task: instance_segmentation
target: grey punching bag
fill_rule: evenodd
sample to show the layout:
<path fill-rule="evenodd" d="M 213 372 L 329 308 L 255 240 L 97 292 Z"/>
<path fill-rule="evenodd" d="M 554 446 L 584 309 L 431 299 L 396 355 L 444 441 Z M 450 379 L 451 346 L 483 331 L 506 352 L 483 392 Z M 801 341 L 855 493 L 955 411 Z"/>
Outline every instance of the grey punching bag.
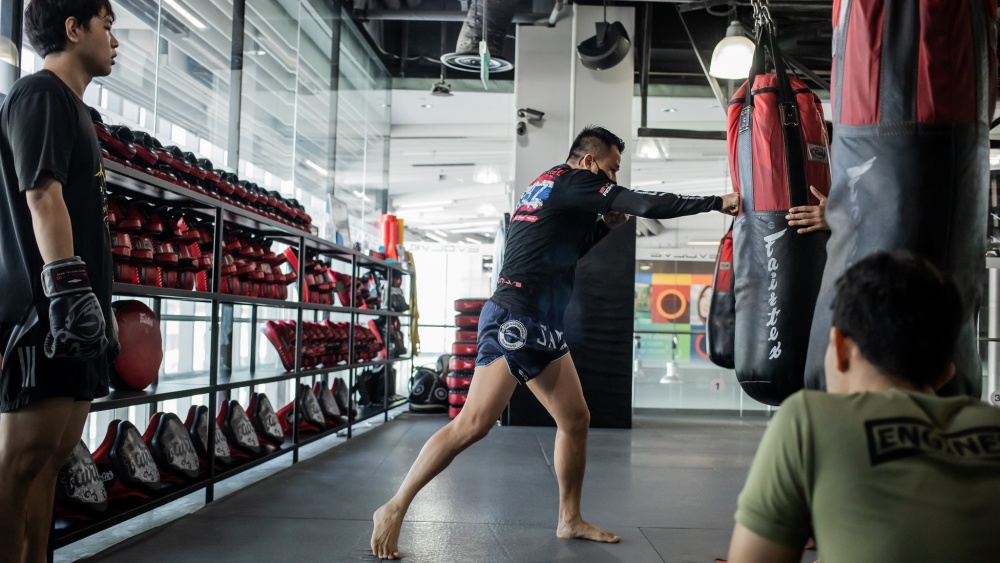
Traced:
<path fill-rule="evenodd" d="M 965 394 L 978 397 L 981 392 L 981 370 L 977 347 L 978 284 L 984 279 L 990 125 L 996 97 L 996 0 L 913 1 L 909 0 L 842 0 L 834 5 L 833 119 L 835 133 L 832 146 L 833 183 L 827 206 L 827 220 L 832 232 L 823 280 L 813 319 L 805 376 L 807 388 L 825 389 L 823 361 L 831 325 L 831 305 L 836 280 L 849 266 L 878 251 L 905 249 L 925 257 L 958 281 L 969 306 L 955 355 L 957 375 L 940 393 L 947 395 Z"/>

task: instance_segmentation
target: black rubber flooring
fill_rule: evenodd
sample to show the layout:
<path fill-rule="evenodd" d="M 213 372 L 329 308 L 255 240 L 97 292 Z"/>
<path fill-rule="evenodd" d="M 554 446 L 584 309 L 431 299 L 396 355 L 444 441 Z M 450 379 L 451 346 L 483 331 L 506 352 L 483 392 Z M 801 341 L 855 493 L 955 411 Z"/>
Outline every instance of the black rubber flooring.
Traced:
<path fill-rule="evenodd" d="M 766 424 L 763 418 L 731 418 L 674 415 L 637 417 L 633 430 L 591 430 L 582 510 L 586 519 L 622 535 L 622 543 L 613 545 L 555 538 L 558 497 L 552 462 L 554 428 L 496 427 L 488 437 L 465 452 L 416 498 L 402 530 L 400 548 L 408 562 L 685 562 L 709 563 L 726 555 L 738 493 Z M 448 420 L 443 416 L 405 415 L 169 524 L 137 536 L 90 559 L 103 562 L 142 562 L 307 561 L 342 562 L 374 561 L 369 550 L 372 512 L 393 494 L 427 438 Z M 808 552 L 802 561 L 814 561 L 815 552 Z"/>

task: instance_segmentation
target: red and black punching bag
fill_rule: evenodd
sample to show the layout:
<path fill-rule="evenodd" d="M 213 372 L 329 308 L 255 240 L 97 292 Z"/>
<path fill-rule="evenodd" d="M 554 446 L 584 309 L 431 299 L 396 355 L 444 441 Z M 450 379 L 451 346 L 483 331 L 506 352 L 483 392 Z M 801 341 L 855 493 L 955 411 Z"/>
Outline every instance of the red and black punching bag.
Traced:
<path fill-rule="evenodd" d="M 878 251 L 908 250 L 926 258 L 961 283 L 969 305 L 955 354 L 956 376 L 941 393 L 981 396 L 981 368 L 976 339 L 977 288 L 984 278 L 989 158 L 989 130 L 995 107 L 997 70 L 996 0 L 835 0 L 833 12 L 834 38 L 833 81 L 833 183 L 825 214 L 833 235 L 827 248 L 829 254 L 812 325 L 805 386 L 818 390 L 826 387 L 823 360 L 828 343 L 835 282 L 846 268 Z"/>
<path fill-rule="evenodd" d="M 733 252 L 733 244 L 732 227 L 720 242 L 716 260 L 713 281 L 713 289 L 711 298 L 706 330 L 709 358 L 716 365 L 729 369 L 734 369 L 735 321 L 735 297 L 733 291 L 733 274 L 732 270 Z"/>
<path fill-rule="evenodd" d="M 741 208 L 733 229 L 735 314 L 734 359 L 736 374 L 742 388 L 752 399 L 775 406 L 802 387 L 812 313 L 823 273 L 828 232 L 797 233 L 797 228 L 790 228 L 786 216 L 791 207 L 819 204 L 809 189 L 811 185 L 824 195 L 829 192 L 830 180 L 827 133 L 820 100 L 802 82 L 786 74 L 781 53 L 769 25 L 758 26 L 755 56 L 748 81 L 737 91 L 728 109 L 728 142 L 732 183 L 741 196 Z M 766 53 L 771 56 L 776 72 L 764 74 Z"/>
<path fill-rule="evenodd" d="M 114 362 L 110 377 L 111 385 L 118 390 L 143 390 L 156 380 L 163 357 L 163 347 L 159 320 L 152 310 L 140 301 L 132 300 L 121 300 L 112 303 L 118 326 L 119 341 L 121 350 Z"/>

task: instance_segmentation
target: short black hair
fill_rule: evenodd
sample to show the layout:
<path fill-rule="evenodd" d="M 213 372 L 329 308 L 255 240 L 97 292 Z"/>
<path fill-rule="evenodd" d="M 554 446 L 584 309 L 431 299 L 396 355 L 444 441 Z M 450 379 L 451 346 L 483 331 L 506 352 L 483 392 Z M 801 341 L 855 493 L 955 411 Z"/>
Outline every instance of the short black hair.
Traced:
<path fill-rule="evenodd" d="M 583 158 L 588 153 L 602 159 L 606 157 L 612 146 L 618 147 L 619 152 L 624 152 L 625 144 L 623 140 L 605 128 L 593 125 L 589 125 L 580 132 L 571 146 L 567 161 Z"/>
<path fill-rule="evenodd" d="M 904 251 L 875 253 L 853 265 L 836 281 L 836 293 L 831 307 L 833 311 L 833 325 L 857 344 L 863 356 L 886 376 L 911 382 L 917 387 L 936 386 L 953 359 L 959 332 L 966 316 L 960 292 L 954 280 L 943 274 L 926 259 Z"/>
<path fill-rule="evenodd" d="M 66 45 L 65 21 L 72 16 L 82 25 L 88 25 L 92 18 L 100 16 L 103 9 L 110 16 L 113 23 L 115 17 L 110 0 L 31 0 L 25 12 L 24 22 L 26 35 L 35 52 L 43 58 L 50 54 L 63 51 Z"/>

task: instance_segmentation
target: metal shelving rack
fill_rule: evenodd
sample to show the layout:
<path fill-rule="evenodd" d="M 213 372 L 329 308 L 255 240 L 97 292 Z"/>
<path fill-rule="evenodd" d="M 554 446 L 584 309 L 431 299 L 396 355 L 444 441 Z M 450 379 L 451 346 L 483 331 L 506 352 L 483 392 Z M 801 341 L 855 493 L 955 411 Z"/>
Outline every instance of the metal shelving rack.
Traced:
<path fill-rule="evenodd" d="M 296 301 L 256 298 L 218 293 L 221 274 L 217 267 L 211 271 L 211 292 L 193 291 L 114 283 L 114 295 L 152 298 L 154 313 L 160 315 L 160 300 L 202 301 L 211 304 L 210 326 L 210 370 L 167 382 L 157 382 L 145 391 L 116 391 L 91 403 L 91 413 L 141 405 L 156 407 L 158 402 L 207 394 L 209 411 L 213 422 L 218 411 L 220 395 L 238 388 L 251 388 L 269 383 L 293 381 L 293 421 L 298 419 L 296 395 L 303 378 L 348 371 L 348 386 L 354 390 L 356 370 L 411 360 L 412 356 L 389 358 L 391 323 L 386 322 L 382 338 L 386 358 L 358 363 L 354 356 L 355 327 L 361 317 L 410 317 L 408 313 L 355 307 L 353 290 L 349 307 L 300 302 L 305 282 L 306 254 L 317 254 L 350 266 L 351 278 L 357 278 L 362 268 L 378 270 L 385 274 L 390 289 L 394 280 L 412 274 L 399 266 L 330 242 L 300 230 L 206 195 L 162 180 L 129 167 L 107 160 L 104 165 L 109 192 L 184 209 L 214 222 L 215 257 L 221 257 L 226 225 L 249 228 L 295 249 L 299 258 Z M 354 425 L 382 415 L 388 422 L 388 411 L 406 404 L 407 400 L 389 401 L 389 375 L 392 370 L 386 370 L 382 409 L 359 416 L 338 427 L 301 436 L 296 423 L 282 447 L 260 457 L 217 470 L 214 452 L 215 433 L 209 431 L 207 449 L 210 454 L 205 475 L 194 482 L 163 489 L 151 499 L 140 501 L 126 499 L 99 518 L 82 524 L 53 530 L 50 541 L 50 551 L 62 547 L 204 489 L 207 502 L 213 502 L 216 483 L 289 453 L 294 463 L 298 462 L 300 447 L 345 430 L 349 440 Z M 317 316 L 322 313 L 350 314 L 348 364 L 306 369 L 302 367 L 303 314 L 308 311 Z M 257 328 L 259 307 L 296 311 L 296 355 L 294 370 L 256 369 Z M 224 368 L 219 336 L 232 330 L 232 315 L 228 315 L 228 327 L 221 310 L 235 305 L 251 306 L 250 367 L 243 370 Z M 353 390 L 349 400 L 349 410 L 355 406 Z M 411 279 L 409 304 L 413 304 L 413 288 Z M 387 294 L 382 306 L 388 304 Z"/>

